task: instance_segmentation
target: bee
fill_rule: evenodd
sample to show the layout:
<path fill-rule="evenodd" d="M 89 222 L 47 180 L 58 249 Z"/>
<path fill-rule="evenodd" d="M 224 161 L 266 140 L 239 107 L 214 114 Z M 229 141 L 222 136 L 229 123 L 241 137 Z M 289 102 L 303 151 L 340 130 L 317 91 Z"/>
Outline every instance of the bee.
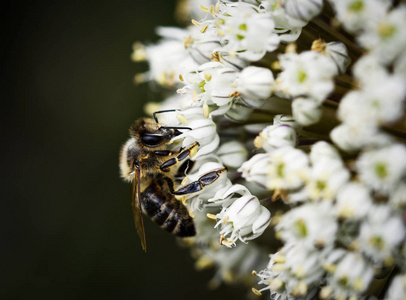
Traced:
<path fill-rule="evenodd" d="M 155 120 L 147 118 L 140 118 L 129 128 L 130 138 L 121 148 L 119 165 L 121 176 L 124 180 L 131 183 L 132 205 L 135 224 L 144 251 L 146 251 L 146 242 L 144 222 L 142 213 L 148 216 L 163 229 L 179 237 L 193 237 L 196 233 L 193 220 L 187 208 L 175 197 L 201 191 L 205 186 L 212 183 L 218 179 L 223 169 L 213 170 L 201 176 L 196 180 L 176 190 L 174 182 L 179 181 L 179 175 L 185 173 L 191 163 L 191 158 L 196 154 L 199 144 L 196 142 L 187 148 L 178 150 L 174 149 L 173 138 L 183 133 L 179 130 L 192 130 L 187 127 L 169 127 L 159 125 L 154 113 Z"/>

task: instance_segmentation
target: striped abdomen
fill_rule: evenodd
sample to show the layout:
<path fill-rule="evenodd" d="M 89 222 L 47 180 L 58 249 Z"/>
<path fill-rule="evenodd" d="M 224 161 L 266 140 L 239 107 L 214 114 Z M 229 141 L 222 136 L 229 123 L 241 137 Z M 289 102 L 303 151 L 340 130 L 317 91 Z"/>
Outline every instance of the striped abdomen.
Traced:
<path fill-rule="evenodd" d="M 150 217 L 156 223 L 162 228 L 180 237 L 189 237 L 195 235 L 195 229 L 193 221 L 186 207 L 171 194 L 164 191 L 159 183 L 155 182 L 146 188 L 140 195 L 140 199 L 144 213 Z"/>

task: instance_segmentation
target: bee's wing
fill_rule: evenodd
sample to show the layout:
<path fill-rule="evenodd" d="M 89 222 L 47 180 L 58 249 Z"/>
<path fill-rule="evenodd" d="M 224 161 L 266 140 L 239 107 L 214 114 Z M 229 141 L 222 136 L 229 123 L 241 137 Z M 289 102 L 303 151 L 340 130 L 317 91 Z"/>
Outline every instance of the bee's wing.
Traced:
<path fill-rule="evenodd" d="M 146 240 L 144 224 L 140 199 L 140 171 L 139 167 L 136 167 L 135 170 L 134 175 L 134 179 L 132 183 L 132 204 L 135 224 L 138 234 L 141 240 L 141 244 L 144 251 L 146 252 Z"/>

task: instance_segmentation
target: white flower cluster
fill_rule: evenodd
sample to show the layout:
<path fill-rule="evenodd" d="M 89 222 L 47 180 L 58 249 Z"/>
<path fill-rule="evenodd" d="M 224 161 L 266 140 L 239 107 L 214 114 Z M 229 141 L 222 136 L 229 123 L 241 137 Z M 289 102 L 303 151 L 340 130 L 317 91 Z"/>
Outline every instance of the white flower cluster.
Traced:
<path fill-rule="evenodd" d="M 160 42 L 154 45 L 134 45 L 133 60 L 148 60 L 150 71 L 137 76 L 137 81 L 152 81 L 173 93 L 158 107 L 148 106 L 160 124 L 179 128 L 180 134 L 171 140 L 185 148 L 198 143 L 198 150 L 178 189 L 197 181 L 209 174 L 218 178 L 197 192 L 179 197 L 194 216 L 197 233 L 195 244 L 198 266 L 216 265 L 218 269 L 215 280 L 228 282 L 251 269 L 264 268 L 257 273 L 262 289 L 252 289 L 257 294 L 269 289 L 272 299 L 312 298 L 331 299 L 356 299 L 369 295 L 380 296 L 370 288 L 377 277 L 387 277 L 386 298 L 403 299 L 406 293 L 406 220 L 406 135 L 405 108 L 406 86 L 406 4 L 388 0 L 258 0 L 220 1 L 206 0 L 198 7 L 194 1 L 189 13 L 200 18 L 187 28 L 159 28 Z M 264 251 L 251 241 L 260 237 L 263 245 L 274 240 L 263 234 L 271 223 L 283 245 L 268 245 L 270 260 L 266 268 L 263 260 Z M 275 213 L 272 221 L 270 209 L 282 209 L 283 213 Z"/>

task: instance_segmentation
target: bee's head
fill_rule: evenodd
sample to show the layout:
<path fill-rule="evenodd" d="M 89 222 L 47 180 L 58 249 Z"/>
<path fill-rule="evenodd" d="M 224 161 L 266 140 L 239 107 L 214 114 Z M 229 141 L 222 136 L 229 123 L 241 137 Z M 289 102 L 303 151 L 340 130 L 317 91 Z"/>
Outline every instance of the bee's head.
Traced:
<path fill-rule="evenodd" d="M 161 126 L 152 119 L 144 118 L 138 120 L 131 126 L 130 131 L 130 135 L 138 141 L 139 145 L 148 148 L 156 148 L 160 146 L 165 145 L 174 137 L 181 134 L 181 132 L 174 128 L 170 128 Z"/>

